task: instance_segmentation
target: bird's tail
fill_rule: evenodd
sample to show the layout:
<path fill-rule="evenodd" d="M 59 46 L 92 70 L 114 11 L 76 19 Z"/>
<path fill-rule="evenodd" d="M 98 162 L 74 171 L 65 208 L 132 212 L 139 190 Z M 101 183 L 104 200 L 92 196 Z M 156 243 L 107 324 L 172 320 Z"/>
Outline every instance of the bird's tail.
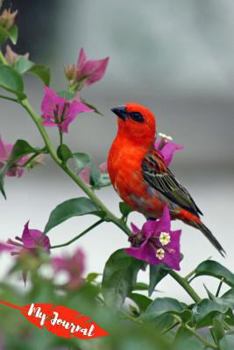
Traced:
<path fill-rule="evenodd" d="M 181 219 L 186 223 L 200 230 L 211 243 L 219 252 L 223 257 L 227 254 L 219 242 L 208 228 L 202 223 L 201 219 L 193 214 L 192 214 L 185 210 L 181 210 L 178 216 Z"/>
<path fill-rule="evenodd" d="M 219 252 L 224 258 L 226 254 L 226 252 L 225 251 L 219 242 L 208 228 L 201 222 L 194 227 L 196 227 L 200 230 L 211 243 Z"/>

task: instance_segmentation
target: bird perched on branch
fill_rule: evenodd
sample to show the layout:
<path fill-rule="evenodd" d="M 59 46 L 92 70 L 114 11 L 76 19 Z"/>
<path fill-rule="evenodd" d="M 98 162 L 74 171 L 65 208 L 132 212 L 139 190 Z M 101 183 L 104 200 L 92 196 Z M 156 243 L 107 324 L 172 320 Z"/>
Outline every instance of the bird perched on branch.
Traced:
<path fill-rule="evenodd" d="M 221 245 L 208 228 L 202 223 L 200 216 L 203 214 L 185 187 L 181 185 L 167 166 L 163 157 L 154 147 L 156 130 L 156 121 L 154 115 L 149 109 L 142 105 L 135 103 L 128 103 L 124 106 L 111 109 L 118 117 L 118 131 L 110 149 L 108 157 L 108 170 L 112 184 L 119 195 L 132 209 L 140 212 L 148 218 L 158 219 L 162 214 L 164 206 L 167 205 L 170 211 L 171 219 L 178 219 L 200 230 L 220 253 L 223 257 L 225 252 Z"/>

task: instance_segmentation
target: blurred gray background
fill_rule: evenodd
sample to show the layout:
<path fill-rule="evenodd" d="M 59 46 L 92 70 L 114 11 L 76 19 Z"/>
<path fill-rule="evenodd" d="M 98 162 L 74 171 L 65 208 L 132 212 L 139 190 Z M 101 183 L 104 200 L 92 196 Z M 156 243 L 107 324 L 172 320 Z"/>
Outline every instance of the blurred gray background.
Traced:
<path fill-rule="evenodd" d="M 63 66 L 75 62 L 79 48 L 84 47 L 90 58 L 101 58 L 110 55 L 110 63 L 105 77 L 102 81 L 83 91 L 83 97 L 95 104 L 104 114 L 104 118 L 90 113 L 81 115 L 74 124 L 66 140 L 74 151 L 90 152 L 98 163 L 104 160 L 116 131 L 116 121 L 109 108 L 129 101 L 137 101 L 152 108 L 157 116 L 158 130 L 172 136 L 175 141 L 185 146 L 184 151 L 177 154 L 171 168 L 190 191 L 205 214 L 204 222 L 211 228 L 226 250 L 228 254 L 225 262 L 199 232 L 178 222 L 173 227 L 183 227 L 182 250 L 185 256 L 182 265 L 182 273 L 187 273 L 202 260 L 211 256 L 233 269 L 234 259 L 233 199 L 234 195 L 234 98 L 234 5 L 233 0 L 149 0 L 145 1 L 71 0 L 29 1 L 7 1 L 14 8 L 19 8 L 18 22 L 20 27 L 20 37 L 17 49 L 20 53 L 30 52 L 32 60 L 50 65 L 53 73 L 52 86 L 58 90 L 64 87 Z M 81 195 L 76 186 L 47 159 L 44 167 L 37 168 L 20 179 L 9 179 L 6 184 L 8 201 L 0 200 L 1 217 L 0 228 L 2 239 L 20 233 L 25 222 L 29 219 L 32 227 L 43 229 L 50 211 L 63 200 Z M 116 228 L 109 224 L 104 224 L 77 243 L 87 252 L 87 271 L 102 271 L 104 262 L 115 249 L 128 246 L 125 236 Z M 13 143 L 17 138 L 24 138 L 36 146 L 43 145 L 37 131 L 28 116 L 17 106 L 1 101 L 0 132 L 3 138 Z M 92 216 L 68 221 L 51 232 L 50 237 L 53 243 L 60 243 L 78 233 L 95 220 Z M 41 83 L 30 77 L 26 83 L 31 99 L 38 111 L 43 91 Z M 118 196 L 109 188 L 99 192 L 100 197 L 118 214 Z M 178 287 L 174 288 L 174 282 L 168 278 L 159 287 L 164 294 L 169 294 L 172 289 L 183 299 L 187 298 Z M 142 215 L 134 213 L 129 218 L 140 225 L 143 221 Z M 49 130 L 53 140 L 57 142 L 56 130 Z M 206 281 L 208 286 L 216 287 L 216 281 Z M 203 290 L 202 281 L 196 281 L 198 288 Z M 142 274 L 142 280 L 147 280 L 146 274 Z M 75 244 L 67 249 L 73 251 Z"/>

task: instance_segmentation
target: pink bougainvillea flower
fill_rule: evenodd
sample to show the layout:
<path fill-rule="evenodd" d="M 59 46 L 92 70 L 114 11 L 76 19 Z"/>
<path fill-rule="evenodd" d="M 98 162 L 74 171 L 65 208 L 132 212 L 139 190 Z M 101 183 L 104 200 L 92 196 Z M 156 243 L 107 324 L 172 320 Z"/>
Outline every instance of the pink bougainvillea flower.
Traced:
<path fill-rule="evenodd" d="M 155 142 L 154 147 L 160 152 L 164 159 L 167 166 L 169 166 L 173 159 L 174 155 L 174 153 L 183 149 L 184 148 L 183 146 L 172 141 L 171 137 L 161 134 L 161 138 L 159 141 Z"/>
<path fill-rule="evenodd" d="M 85 52 L 83 48 L 79 51 L 79 55 L 76 66 L 76 80 L 79 81 L 83 81 L 85 86 L 86 85 L 90 85 L 100 80 L 101 80 L 105 73 L 108 64 L 109 58 L 110 57 L 107 57 L 103 59 L 95 60 L 88 60 Z"/>
<path fill-rule="evenodd" d="M 85 256 L 82 250 L 78 248 L 74 253 L 72 256 L 68 256 L 56 257 L 52 258 L 52 265 L 56 273 L 62 271 L 66 272 L 68 275 L 68 280 L 67 287 L 70 289 L 74 289 L 79 288 L 83 281 L 82 275 L 83 275 L 85 268 Z"/>
<path fill-rule="evenodd" d="M 54 90 L 46 86 L 44 89 L 44 96 L 41 104 L 41 108 L 43 123 L 46 126 L 52 127 L 57 126 L 61 132 L 67 133 L 69 124 L 73 122 L 76 117 L 79 113 L 92 111 L 92 109 L 77 99 L 69 100 L 59 96 Z"/>
<path fill-rule="evenodd" d="M 0 169 L 4 166 L 5 166 L 11 154 L 12 150 L 14 146 L 13 144 L 9 144 L 4 142 L 0 136 Z M 14 164 L 8 170 L 6 174 L 7 176 L 16 177 L 20 177 L 23 175 L 24 171 L 23 167 L 22 167 L 24 164 L 29 158 L 28 156 L 23 156 Z"/>
<path fill-rule="evenodd" d="M 149 220 L 145 222 L 141 229 L 140 229 L 132 223 L 132 230 L 133 234 L 129 239 L 131 243 L 131 247 L 126 249 L 127 254 L 144 261 L 152 265 L 163 264 L 173 269 L 178 270 L 180 269 L 180 262 L 181 258 L 180 253 L 180 242 L 181 230 L 171 231 L 171 223 L 169 209 L 165 206 L 162 217 L 157 220 Z"/>
<path fill-rule="evenodd" d="M 0 253 L 5 252 L 9 252 L 13 256 L 17 256 L 20 260 L 22 257 L 23 261 L 26 257 L 37 257 L 40 250 L 45 252 L 49 254 L 50 252 L 50 247 L 51 247 L 49 238 L 42 232 L 38 230 L 34 229 L 29 229 L 29 223 L 27 222 L 24 227 L 24 229 L 21 237 L 17 236 L 16 235 L 15 240 L 9 238 L 6 243 L 0 242 Z M 26 284 L 27 275 L 28 269 L 23 267 L 22 275 L 24 283 Z"/>
<path fill-rule="evenodd" d="M 0 242 L 0 252 L 5 252 L 3 251 L 10 252 L 12 256 L 13 255 L 21 255 L 25 253 L 29 253 L 33 255 L 35 255 L 36 254 L 38 249 L 41 249 L 48 253 L 50 252 L 50 241 L 48 237 L 42 232 L 38 230 L 34 229 L 29 229 L 29 222 L 27 222 L 24 227 L 24 229 L 21 237 L 17 236 L 16 235 L 15 240 L 9 239 L 6 243 Z"/>

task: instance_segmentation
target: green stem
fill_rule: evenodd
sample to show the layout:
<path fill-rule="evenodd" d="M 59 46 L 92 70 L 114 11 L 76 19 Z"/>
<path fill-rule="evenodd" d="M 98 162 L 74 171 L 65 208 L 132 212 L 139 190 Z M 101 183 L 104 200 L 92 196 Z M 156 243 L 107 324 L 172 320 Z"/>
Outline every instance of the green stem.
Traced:
<path fill-rule="evenodd" d="M 3 99 L 11 101 L 18 103 L 18 100 L 12 97 L 6 96 L 4 95 L 0 95 L 0 98 Z"/>
<path fill-rule="evenodd" d="M 98 220 L 97 222 L 90 226 L 78 235 L 76 236 L 72 239 L 62 244 L 58 244 L 58 245 L 51 246 L 51 249 L 53 249 L 67 246 L 74 242 L 75 241 L 79 239 L 83 236 L 88 232 L 93 229 L 97 226 L 101 224 L 103 222 L 102 218 L 101 220 Z"/>
<path fill-rule="evenodd" d="M 60 147 L 63 143 L 63 133 L 60 129 L 59 131 L 59 135 Z"/>
<path fill-rule="evenodd" d="M 204 347 L 215 349 L 215 350 L 218 349 L 218 346 L 215 345 L 210 343 L 199 334 L 192 328 L 187 325 L 185 325 L 185 328 L 190 332 L 201 342 L 206 346 Z"/>
<path fill-rule="evenodd" d="M 191 297 L 196 303 L 198 303 L 202 300 L 201 299 L 194 289 L 192 288 L 186 279 L 182 277 L 174 271 L 172 270 L 170 270 L 169 273 L 183 288 Z"/>
<path fill-rule="evenodd" d="M 36 114 L 33 110 L 28 100 L 26 99 L 19 102 L 22 106 L 29 114 L 36 125 L 42 137 L 50 155 L 57 165 L 66 172 L 67 175 L 83 190 L 86 194 L 105 214 L 105 220 L 113 222 L 117 226 L 123 230 L 127 235 L 131 235 L 130 229 L 117 217 L 112 213 L 88 186 L 83 182 L 79 176 L 74 173 L 59 159 L 55 150 L 44 127 L 42 123 L 41 117 Z"/>

